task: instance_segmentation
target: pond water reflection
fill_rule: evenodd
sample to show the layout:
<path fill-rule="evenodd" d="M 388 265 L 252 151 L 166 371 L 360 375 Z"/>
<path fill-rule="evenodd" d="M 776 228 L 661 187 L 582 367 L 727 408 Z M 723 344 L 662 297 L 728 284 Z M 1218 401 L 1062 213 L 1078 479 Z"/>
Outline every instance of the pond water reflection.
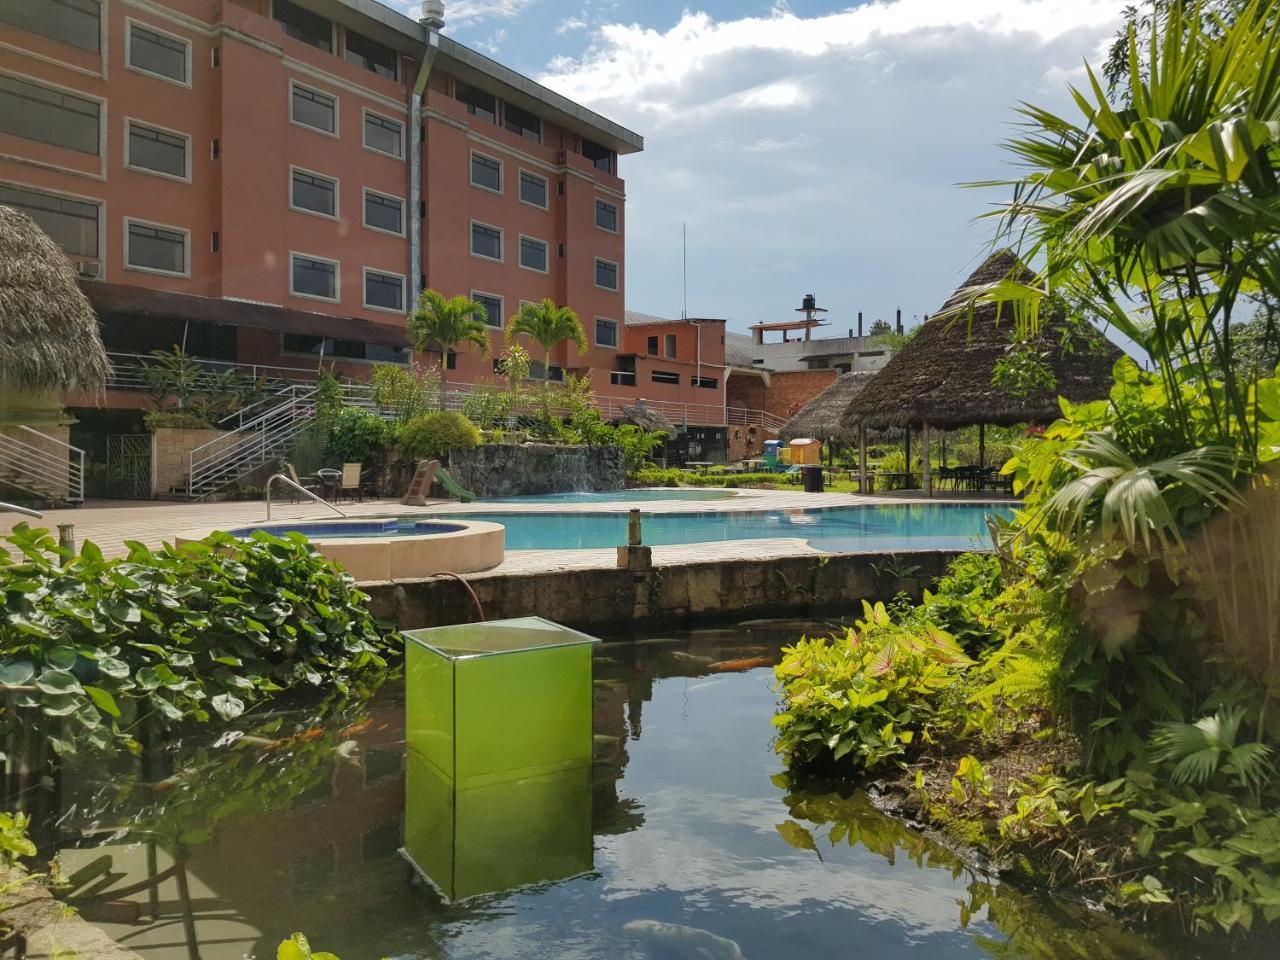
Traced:
<path fill-rule="evenodd" d="M 590 794 L 592 844 L 583 873 L 449 904 L 401 858 L 405 784 L 402 695 L 397 681 L 370 702 L 265 716 L 215 737 L 175 744 L 144 762 L 132 757 L 76 761 L 60 777 L 61 859 L 82 911 L 143 956 L 175 960 L 273 957 L 275 944 L 295 930 L 342 958 L 683 958 L 1026 957 L 1046 960 L 1222 956 L 1211 940 L 1155 943 L 1122 931 L 1101 916 L 994 885 L 936 844 L 875 809 L 864 793 L 825 787 L 792 788 L 771 749 L 772 672 L 779 647 L 814 625 L 759 623 L 599 646 L 594 666 L 595 757 Z M 502 844 L 520 843 L 510 830 L 500 830 Z"/>

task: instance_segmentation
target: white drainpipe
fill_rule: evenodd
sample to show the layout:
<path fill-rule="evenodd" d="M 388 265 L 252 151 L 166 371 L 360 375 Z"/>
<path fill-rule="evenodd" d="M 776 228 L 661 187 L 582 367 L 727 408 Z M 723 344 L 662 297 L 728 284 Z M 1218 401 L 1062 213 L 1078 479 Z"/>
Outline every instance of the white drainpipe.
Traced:
<path fill-rule="evenodd" d="M 409 168 L 409 187 L 408 191 L 410 212 L 409 231 L 410 241 L 409 290 L 419 291 L 419 279 L 423 274 L 422 249 L 421 176 L 423 139 L 420 135 L 422 120 L 421 102 L 435 58 L 439 49 L 439 28 L 425 21 L 425 49 L 410 96 L 409 113 L 409 140 L 411 144 Z M 417 299 L 416 291 L 407 306 L 411 311 Z"/>

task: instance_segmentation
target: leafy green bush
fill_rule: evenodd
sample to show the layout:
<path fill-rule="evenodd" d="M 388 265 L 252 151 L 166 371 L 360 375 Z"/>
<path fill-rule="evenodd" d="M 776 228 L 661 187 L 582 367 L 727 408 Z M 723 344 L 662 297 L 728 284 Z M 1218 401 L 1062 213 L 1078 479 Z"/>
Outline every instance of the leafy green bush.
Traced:
<path fill-rule="evenodd" d="M 332 462 L 344 463 L 355 462 L 367 463 L 379 460 L 384 456 L 393 436 L 393 430 L 377 413 L 358 407 L 344 407 L 334 417 L 329 429 L 327 448 L 328 459 Z"/>
<path fill-rule="evenodd" d="M 103 748 L 118 740 L 135 750 L 139 724 L 234 718 L 254 703 L 294 686 L 344 691 L 380 681 L 397 639 L 378 630 L 354 581 L 295 534 L 280 538 L 258 533 L 243 541 L 221 532 L 202 542 L 150 550 L 135 541 L 126 558 L 106 559 L 93 542 L 86 542 L 77 556 L 61 549 L 47 531 L 20 525 L 0 543 L 0 685 L 16 695 L 0 726 L 10 728 L 26 719 L 62 718 L 58 733 L 47 738 L 55 750 L 68 753 L 80 742 Z"/>
<path fill-rule="evenodd" d="M 641 467 L 627 478 L 636 486 L 663 487 L 692 486 L 697 487 L 734 487 L 798 485 L 801 481 L 801 474 L 767 473 L 747 473 L 743 474 L 717 473 L 704 474 L 672 468 Z"/>
<path fill-rule="evenodd" d="M 453 450 L 471 449 L 479 445 L 481 438 L 480 431 L 471 421 L 461 414 L 453 412 L 436 412 L 414 418 L 400 427 L 396 438 L 403 454 L 413 460 L 426 459 L 438 459 Z"/>
<path fill-rule="evenodd" d="M 143 417 L 144 423 L 148 430 L 153 431 L 163 428 L 184 429 L 214 429 L 214 425 L 204 416 L 192 410 L 182 409 L 163 409 L 146 412 Z"/>

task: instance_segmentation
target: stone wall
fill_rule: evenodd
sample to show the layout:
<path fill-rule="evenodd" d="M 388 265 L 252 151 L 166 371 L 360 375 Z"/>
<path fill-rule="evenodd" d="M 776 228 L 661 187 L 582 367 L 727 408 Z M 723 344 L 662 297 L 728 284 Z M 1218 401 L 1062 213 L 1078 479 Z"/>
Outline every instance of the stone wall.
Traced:
<path fill-rule="evenodd" d="M 489 620 L 536 615 L 585 631 L 619 635 L 642 625 L 707 623 L 723 619 L 779 618 L 858 614 L 863 600 L 887 600 L 902 592 L 915 599 L 943 573 L 957 551 L 907 551 L 897 554 L 913 571 L 905 580 L 892 575 L 884 562 L 888 555 L 882 553 L 815 555 L 752 560 L 729 560 L 666 565 L 639 573 L 623 568 L 550 571 L 524 574 L 482 573 L 467 577 Z M 453 579 L 438 579 L 365 584 L 374 614 L 406 630 L 472 620 L 472 602 L 464 586 Z"/>
<path fill-rule="evenodd" d="M 152 496 L 167 496 L 172 490 L 185 484 L 188 477 L 191 451 L 213 440 L 229 436 L 228 432 L 212 429 L 172 428 L 162 427 L 153 431 L 152 438 Z"/>
<path fill-rule="evenodd" d="M 480 498 L 489 498 L 567 492 L 618 490 L 625 486 L 625 468 L 622 449 L 609 446 L 576 446 L 528 443 L 524 444 L 485 444 L 470 450 L 452 451 L 449 456 L 448 470 L 457 482 Z"/>

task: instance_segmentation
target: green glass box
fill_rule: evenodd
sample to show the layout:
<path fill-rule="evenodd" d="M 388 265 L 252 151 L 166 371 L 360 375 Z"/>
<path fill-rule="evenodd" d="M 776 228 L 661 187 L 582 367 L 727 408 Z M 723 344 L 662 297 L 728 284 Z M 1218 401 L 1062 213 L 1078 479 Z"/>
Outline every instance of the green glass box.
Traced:
<path fill-rule="evenodd" d="M 406 731 L 408 746 L 460 789 L 521 777 L 528 777 L 590 765 L 592 746 L 592 645 L 600 641 L 537 616 L 515 619 L 415 630 L 406 633 Z"/>
<path fill-rule="evenodd" d="M 411 748 L 406 755 L 406 798 L 403 853 L 412 865 L 450 901 L 583 875 L 593 869 L 593 850 L 590 766 L 579 766 L 460 789 Z"/>

